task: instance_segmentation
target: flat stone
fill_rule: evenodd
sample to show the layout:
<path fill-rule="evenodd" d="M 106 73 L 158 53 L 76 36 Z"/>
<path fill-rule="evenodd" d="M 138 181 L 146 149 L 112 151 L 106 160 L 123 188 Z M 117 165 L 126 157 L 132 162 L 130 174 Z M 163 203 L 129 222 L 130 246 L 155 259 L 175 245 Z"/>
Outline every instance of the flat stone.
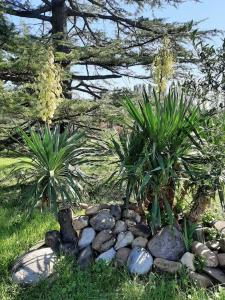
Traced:
<path fill-rule="evenodd" d="M 125 222 L 121 220 L 117 220 L 119 221 L 116 221 L 115 228 L 114 226 L 113 232 L 115 235 L 120 233 L 121 232 L 125 232 L 127 230 L 127 226 Z"/>
<path fill-rule="evenodd" d="M 185 252 L 185 247 L 181 232 L 174 226 L 173 227 L 169 225 L 160 230 L 148 243 L 148 248 L 150 252 L 153 256 L 162 258 L 174 261 L 178 261 L 182 256 Z"/>
<path fill-rule="evenodd" d="M 220 239 L 219 243 L 220 249 L 222 252 L 225 252 L 225 238 L 221 238 L 223 239 Z"/>
<path fill-rule="evenodd" d="M 151 255 L 147 250 L 143 248 L 136 247 L 132 249 L 129 255 L 127 262 L 128 269 L 131 273 L 140 274 L 144 274 L 148 273 L 151 269 L 153 264 L 153 259 Z"/>
<path fill-rule="evenodd" d="M 81 251 L 78 257 L 77 262 L 77 263 L 82 270 L 86 268 L 92 263 L 94 259 L 92 250 L 91 246 L 89 246 L 87 247 Z"/>
<path fill-rule="evenodd" d="M 207 240 L 206 245 L 210 250 L 215 251 L 220 250 L 220 245 L 219 241 L 208 241 Z"/>
<path fill-rule="evenodd" d="M 97 214 L 101 209 L 101 205 L 99 204 L 97 205 L 88 206 L 88 207 L 85 211 L 85 215 L 90 216 Z"/>
<path fill-rule="evenodd" d="M 29 252 L 40 249 L 40 248 L 47 247 L 46 243 L 45 245 L 45 240 L 41 240 L 39 241 L 31 247 L 29 248 L 28 252 Z"/>
<path fill-rule="evenodd" d="M 196 241 L 192 243 L 192 252 L 195 254 L 200 256 L 204 258 L 205 262 L 205 265 L 208 267 L 217 267 L 218 265 L 218 259 L 216 254 L 209 249 L 206 245 Z"/>
<path fill-rule="evenodd" d="M 182 268 L 182 264 L 179 262 L 171 261 L 161 258 L 155 258 L 154 263 L 155 268 L 158 270 L 162 272 L 175 273 L 176 273 L 180 272 Z"/>
<path fill-rule="evenodd" d="M 103 231 L 101 230 L 111 229 L 113 228 L 115 224 L 115 220 L 114 218 L 108 209 L 104 209 L 104 210 L 99 211 L 95 216 L 90 219 L 90 223 L 93 228 L 97 231 Z"/>
<path fill-rule="evenodd" d="M 28 253 L 22 256 L 19 263 L 17 261 L 17 267 L 13 267 L 13 271 L 12 276 L 13 281 L 19 284 L 34 284 L 38 283 L 41 279 L 47 278 L 49 276 L 53 273 L 53 269 L 57 259 L 56 255 L 50 247 L 45 247 L 47 248 L 42 248 Z"/>
<path fill-rule="evenodd" d="M 131 210 L 127 209 L 129 210 L 124 210 L 123 215 L 124 218 L 131 220 L 137 223 L 140 223 L 141 221 L 141 217 L 138 213 L 133 210 Z"/>
<path fill-rule="evenodd" d="M 135 238 L 132 243 L 132 248 L 136 247 L 145 248 L 148 242 L 147 238 L 141 237 L 142 236 Z"/>
<path fill-rule="evenodd" d="M 213 227 L 217 230 L 220 232 L 218 233 L 223 233 L 221 234 L 225 233 L 225 221 L 218 221 L 214 223 Z"/>
<path fill-rule="evenodd" d="M 219 266 L 224 267 L 225 267 L 225 253 L 219 253 L 221 254 L 217 254 L 218 259 L 219 263 Z"/>
<path fill-rule="evenodd" d="M 92 243 L 92 248 L 97 251 L 102 252 L 103 252 L 101 248 L 104 243 L 112 239 L 113 235 L 112 231 L 109 229 L 107 230 L 103 230 L 98 233 L 94 239 Z M 110 246 L 109 248 L 111 248 Z"/>
<path fill-rule="evenodd" d="M 138 224 L 134 226 L 130 226 L 129 229 L 135 236 L 140 236 L 145 238 L 149 238 L 151 234 L 151 230 L 150 230 L 149 226 L 142 224 Z"/>
<path fill-rule="evenodd" d="M 84 215 L 82 216 L 78 216 L 74 218 L 73 217 L 72 223 L 74 230 L 79 231 L 77 230 L 82 230 L 84 228 L 88 226 L 89 221 L 89 217 Z"/>
<path fill-rule="evenodd" d="M 216 280 L 218 282 L 222 284 L 225 284 L 225 274 L 222 270 L 218 268 L 205 267 L 204 266 L 203 271 L 212 278 Z"/>
<path fill-rule="evenodd" d="M 182 257 L 180 261 L 182 261 L 180 262 L 190 270 L 193 271 L 195 271 L 194 261 L 194 257 L 195 257 L 193 253 L 187 252 L 182 256 Z"/>
<path fill-rule="evenodd" d="M 118 251 L 116 253 L 116 259 L 115 257 L 116 264 L 121 265 L 126 265 L 128 257 L 131 251 L 131 249 L 126 247 L 125 247 L 118 249 Z"/>
<path fill-rule="evenodd" d="M 90 227 L 87 227 L 83 229 L 81 235 L 80 239 L 78 243 L 78 245 L 80 249 L 85 248 L 89 245 L 91 244 L 95 237 L 96 233 L 94 229 Z"/>
<path fill-rule="evenodd" d="M 121 212 L 121 207 L 118 205 L 111 205 L 110 212 L 115 219 L 116 221 L 120 219 L 121 219 L 122 211 Z"/>
<path fill-rule="evenodd" d="M 133 240 L 134 240 L 134 236 L 133 235 L 130 231 L 125 231 L 127 232 L 122 232 L 118 235 L 117 240 L 117 241 L 114 248 L 116 249 L 114 250 L 119 250 L 117 249 L 125 247 L 127 246 L 131 244 L 132 244 Z"/>
<path fill-rule="evenodd" d="M 116 252 L 113 247 L 111 248 L 105 252 L 101 253 L 96 259 L 96 262 L 100 260 L 102 260 L 108 263 L 112 261 L 116 254 Z"/>
<path fill-rule="evenodd" d="M 206 275 L 200 274 L 193 271 L 190 271 L 189 274 L 190 279 L 199 287 L 201 288 L 205 288 L 212 287 L 213 285 L 213 283 L 210 277 Z"/>

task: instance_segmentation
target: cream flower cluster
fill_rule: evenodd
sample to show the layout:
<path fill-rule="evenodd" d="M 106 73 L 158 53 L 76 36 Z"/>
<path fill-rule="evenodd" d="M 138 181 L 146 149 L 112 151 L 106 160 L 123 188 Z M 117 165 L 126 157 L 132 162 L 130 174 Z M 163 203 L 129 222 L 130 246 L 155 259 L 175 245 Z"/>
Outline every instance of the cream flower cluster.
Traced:
<path fill-rule="evenodd" d="M 36 80 L 36 91 L 38 99 L 37 110 L 38 117 L 39 117 L 45 122 L 50 124 L 56 110 L 61 101 L 62 89 L 60 77 L 60 71 L 58 66 L 54 62 L 54 55 L 52 49 L 49 48 L 46 62 L 43 66 Z"/>
<path fill-rule="evenodd" d="M 162 46 L 159 50 L 153 62 L 153 78 L 159 92 L 161 93 L 165 92 L 168 80 L 171 79 L 174 72 L 173 66 L 174 64 L 174 59 L 173 54 L 171 50 L 170 41 L 168 38 L 164 38 Z"/>

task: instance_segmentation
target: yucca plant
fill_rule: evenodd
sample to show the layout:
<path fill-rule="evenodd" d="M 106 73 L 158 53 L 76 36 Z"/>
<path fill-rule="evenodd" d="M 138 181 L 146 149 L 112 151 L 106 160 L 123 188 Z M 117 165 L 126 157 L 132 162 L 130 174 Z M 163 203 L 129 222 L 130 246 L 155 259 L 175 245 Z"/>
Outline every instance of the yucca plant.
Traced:
<path fill-rule="evenodd" d="M 165 208 L 165 201 L 173 208 L 176 183 L 180 180 L 184 170 L 185 160 L 185 155 L 199 145 L 199 138 L 197 132 L 199 124 L 199 109 L 197 105 L 193 105 L 193 98 L 188 98 L 181 92 L 179 92 L 175 89 L 171 89 L 167 95 L 160 99 L 158 95 L 154 93 L 149 97 L 144 91 L 143 98 L 143 102 L 138 103 L 138 105 L 128 98 L 123 104 L 129 115 L 131 120 L 135 125 L 131 127 L 125 141 L 129 141 L 128 145 L 134 154 L 131 160 L 131 151 L 124 151 L 124 146 L 122 140 L 115 146 L 115 152 L 118 156 L 121 169 L 125 169 L 121 175 L 124 181 L 127 181 L 127 188 L 131 191 L 135 191 L 135 197 L 137 201 L 143 201 L 148 200 L 150 208 L 155 198 L 159 203 L 160 209 Z M 125 153 L 128 157 L 125 161 L 124 157 Z M 121 149 L 123 149 L 123 155 L 120 155 Z M 129 181 L 127 175 L 129 173 Z M 131 193 L 126 195 L 130 196 Z"/>
<path fill-rule="evenodd" d="M 67 129 L 62 134 L 57 126 L 51 130 L 47 125 L 44 129 L 37 132 L 30 130 L 29 135 L 20 129 L 19 130 L 22 140 L 22 144 L 24 151 L 23 155 L 26 159 L 19 162 L 15 167 L 17 171 L 23 171 L 24 175 L 23 179 L 26 183 L 21 197 L 23 207 L 27 209 L 31 212 L 35 207 L 37 203 L 41 203 L 41 209 L 46 208 L 59 216 L 59 221 L 61 226 L 61 230 L 68 236 L 70 235 L 74 239 L 72 227 L 68 222 L 68 218 L 71 218 L 71 213 L 67 206 L 76 203 L 80 198 L 80 191 L 81 189 L 79 181 L 83 178 L 77 167 L 87 159 L 84 158 L 91 150 L 84 146 L 84 133 L 80 133 L 76 132 L 71 135 Z M 67 229 L 62 228 L 67 221 Z M 70 238 L 64 238 L 67 240 Z"/>

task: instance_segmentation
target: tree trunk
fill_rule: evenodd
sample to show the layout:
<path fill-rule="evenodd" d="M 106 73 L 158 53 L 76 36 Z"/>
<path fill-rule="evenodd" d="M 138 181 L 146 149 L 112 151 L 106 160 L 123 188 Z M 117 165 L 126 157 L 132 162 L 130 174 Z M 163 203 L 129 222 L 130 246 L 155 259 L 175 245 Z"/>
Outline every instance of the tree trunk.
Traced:
<path fill-rule="evenodd" d="M 58 221 L 60 225 L 60 231 L 61 239 L 62 243 L 77 244 L 78 239 L 75 230 L 73 229 L 72 222 L 72 213 L 71 209 L 63 209 L 58 211 Z"/>
<path fill-rule="evenodd" d="M 210 190 L 208 186 L 200 186 L 197 191 L 193 198 L 193 204 L 191 208 L 189 213 L 188 218 L 191 223 L 195 223 L 200 221 L 201 217 L 205 211 L 210 205 L 211 201 L 210 201 L 213 195 L 212 191 Z"/>
<path fill-rule="evenodd" d="M 66 1 L 64 0 L 52 0 L 52 27 L 53 39 L 55 46 L 55 48 L 57 52 L 61 52 L 66 54 L 70 52 L 70 51 L 66 43 L 68 37 L 67 34 L 67 10 Z M 72 98 L 71 89 L 72 84 L 72 80 L 68 78 L 68 79 L 64 80 L 62 85 L 63 89 L 63 93 L 65 98 L 70 99 Z M 64 70 L 68 69 L 71 62 L 71 61 L 65 58 L 60 62 L 60 64 Z"/>

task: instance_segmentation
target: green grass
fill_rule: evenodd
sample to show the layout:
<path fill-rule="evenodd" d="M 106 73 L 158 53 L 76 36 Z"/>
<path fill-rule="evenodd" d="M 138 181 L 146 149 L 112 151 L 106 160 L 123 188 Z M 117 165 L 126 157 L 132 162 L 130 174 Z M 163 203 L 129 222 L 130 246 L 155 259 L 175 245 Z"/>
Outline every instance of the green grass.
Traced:
<path fill-rule="evenodd" d="M 11 282 L 10 270 L 13 263 L 18 256 L 28 250 L 36 242 L 43 238 L 46 231 L 52 229 L 57 229 L 58 225 L 53 216 L 47 213 L 41 215 L 37 210 L 30 219 L 27 219 L 24 213 L 17 208 L 17 202 L 18 196 L 17 191 L 11 188 L 9 189 L 0 189 L 0 300 L 31 300 L 35 299 L 54 300 L 122 300 L 215 300 L 225 300 L 225 290 L 221 288 L 209 291 L 197 288 L 190 282 L 184 272 L 179 277 L 173 276 L 169 276 L 152 273 L 142 277 L 131 276 L 125 269 L 119 269 L 113 266 L 107 266 L 103 264 L 95 264 L 85 271 L 80 271 L 76 266 L 74 261 L 68 258 L 62 257 L 55 268 L 55 275 L 35 286 L 23 288 Z"/>

